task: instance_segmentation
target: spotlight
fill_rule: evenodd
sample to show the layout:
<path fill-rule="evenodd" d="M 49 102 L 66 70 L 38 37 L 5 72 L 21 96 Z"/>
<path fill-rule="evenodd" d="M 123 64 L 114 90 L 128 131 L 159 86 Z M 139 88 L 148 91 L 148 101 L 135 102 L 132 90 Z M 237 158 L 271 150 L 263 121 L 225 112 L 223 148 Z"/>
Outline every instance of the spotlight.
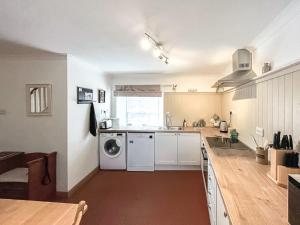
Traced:
<path fill-rule="evenodd" d="M 140 46 L 141 44 L 142 49 L 147 50 L 149 50 L 151 47 L 151 43 L 149 39 L 149 37 L 145 36 L 140 42 Z"/>
<path fill-rule="evenodd" d="M 145 34 L 144 38 L 140 41 L 140 46 L 141 44 L 142 49 L 147 50 L 149 50 L 152 46 L 153 51 L 153 55 L 163 61 L 164 61 L 165 64 L 168 64 L 168 58 L 161 42 L 156 41 L 154 38 L 149 35 L 150 34 L 145 33 Z"/>
<path fill-rule="evenodd" d="M 162 53 L 161 49 L 158 47 L 153 50 L 153 55 L 156 57 L 160 58 Z"/>

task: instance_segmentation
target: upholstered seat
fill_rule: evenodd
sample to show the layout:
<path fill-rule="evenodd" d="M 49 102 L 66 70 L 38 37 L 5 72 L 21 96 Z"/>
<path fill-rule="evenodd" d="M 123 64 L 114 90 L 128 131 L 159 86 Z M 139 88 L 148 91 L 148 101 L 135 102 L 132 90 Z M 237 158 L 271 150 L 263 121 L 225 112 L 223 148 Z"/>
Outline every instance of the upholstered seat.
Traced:
<path fill-rule="evenodd" d="M 17 182 L 28 183 L 28 168 L 17 168 L 10 170 L 2 174 L 0 174 L 0 182 Z"/>
<path fill-rule="evenodd" d="M 18 156 L 12 157 L 7 161 L 9 159 L 2 159 L 2 166 L 0 172 L 0 198 L 20 199 L 37 200 L 48 200 L 54 198 L 56 194 L 56 152 L 48 153 L 32 153 L 22 154 Z"/>

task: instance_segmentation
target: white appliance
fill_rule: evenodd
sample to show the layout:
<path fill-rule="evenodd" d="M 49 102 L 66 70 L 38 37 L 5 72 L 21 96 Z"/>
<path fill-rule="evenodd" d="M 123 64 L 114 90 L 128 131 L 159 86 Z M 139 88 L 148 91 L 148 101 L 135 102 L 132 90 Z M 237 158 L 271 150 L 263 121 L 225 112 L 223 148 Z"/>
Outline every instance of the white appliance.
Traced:
<path fill-rule="evenodd" d="M 154 171 L 154 133 L 128 133 L 127 138 L 127 170 L 130 171 Z"/>
<path fill-rule="evenodd" d="M 117 170 L 122 170 L 126 169 L 126 134 L 124 133 L 100 133 L 100 150 L 99 148 L 100 154 L 99 153 L 100 161 L 100 168 L 102 169 Z"/>

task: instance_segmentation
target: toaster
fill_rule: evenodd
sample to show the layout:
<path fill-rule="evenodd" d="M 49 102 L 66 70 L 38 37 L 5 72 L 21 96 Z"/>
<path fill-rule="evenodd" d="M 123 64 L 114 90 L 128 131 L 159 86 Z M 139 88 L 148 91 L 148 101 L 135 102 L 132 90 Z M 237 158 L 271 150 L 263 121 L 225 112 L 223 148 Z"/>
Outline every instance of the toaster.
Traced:
<path fill-rule="evenodd" d="M 100 129 L 107 129 L 112 128 L 112 120 L 108 119 L 106 120 L 104 120 L 101 122 L 99 124 Z"/>

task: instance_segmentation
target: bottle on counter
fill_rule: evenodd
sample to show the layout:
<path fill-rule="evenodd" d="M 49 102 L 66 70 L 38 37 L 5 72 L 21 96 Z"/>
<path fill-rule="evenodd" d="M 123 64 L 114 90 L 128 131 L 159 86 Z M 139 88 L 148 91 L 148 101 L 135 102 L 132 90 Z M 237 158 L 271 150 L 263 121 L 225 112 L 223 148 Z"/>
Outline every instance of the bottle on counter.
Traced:
<path fill-rule="evenodd" d="M 185 119 L 184 119 L 183 123 L 183 127 L 187 127 L 187 123 Z"/>

